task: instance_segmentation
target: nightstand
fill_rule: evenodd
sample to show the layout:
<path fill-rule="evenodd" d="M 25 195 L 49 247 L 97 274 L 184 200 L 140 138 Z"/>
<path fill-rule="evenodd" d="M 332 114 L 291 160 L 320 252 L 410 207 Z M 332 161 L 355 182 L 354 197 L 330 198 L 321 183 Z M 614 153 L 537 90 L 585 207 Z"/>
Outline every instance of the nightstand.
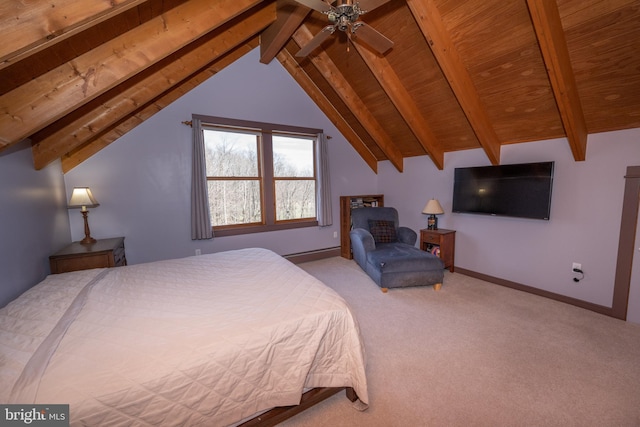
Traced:
<path fill-rule="evenodd" d="M 101 239 L 92 244 L 86 245 L 75 242 L 66 247 L 49 257 L 51 273 L 55 274 L 73 271 L 98 268 L 123 266 L 127 264 L 125 255 L 124 244 L 124 237 L 116 237 L 118 238 Z"/>
<path fill-rule="evenodd" d="M 431 252 L 431 249 L 435 246 L 439 247 L 439 256 L 445 264 L 445 268 L 448 268 L 450 272 L 454 272 L 455 237 L 455 231 L 446 229 L 437 229 L 433 230 L 429 229 L 420 229 L 420 249 Z"/>

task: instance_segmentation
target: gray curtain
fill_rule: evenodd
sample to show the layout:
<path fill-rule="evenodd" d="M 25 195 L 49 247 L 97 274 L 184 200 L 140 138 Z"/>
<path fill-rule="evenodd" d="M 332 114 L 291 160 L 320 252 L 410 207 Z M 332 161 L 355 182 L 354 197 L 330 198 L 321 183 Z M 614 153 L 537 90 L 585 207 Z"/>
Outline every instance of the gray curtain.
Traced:
<path fill-rule="evenodd" d="M 317 210 L 317 217 L 319 226 L 328 226 L 332 225 L 332 212 L 331 195 L 327 140 L 324 133 L 317 133 L 316 156 L 318 162 L 317 181 L 317 198 L 316 202 Z"/>
<path fill-rule="evenodd" d="M 208 199 L 208 189 L 206 177 L 206 165 L 205 156 L 204 139 L 200 119 L 192 118 L 193 145 L 192 174 L 191 199 L 191 236 L 192 240 L 200 240 L 213 238 L 213 233 L 210 218 L 210 213 Z"/>

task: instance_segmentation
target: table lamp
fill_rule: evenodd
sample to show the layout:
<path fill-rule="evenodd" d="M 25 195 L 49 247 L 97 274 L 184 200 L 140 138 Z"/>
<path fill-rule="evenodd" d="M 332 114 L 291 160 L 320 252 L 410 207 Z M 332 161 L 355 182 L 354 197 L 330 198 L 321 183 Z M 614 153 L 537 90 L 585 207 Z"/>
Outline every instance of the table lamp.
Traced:
<path fill-rule="evenodd" d="M 85 237 L 79 242 L 82 244 L 91 244 L 96 242 L 96 240 L 90 236 L 90 231 L 88 223 L 88 212 L 87 208 L 93 208 L 99 206 L 99 204 L 93 196 L 89 187 L 74 187 L 68 206 L 68 208 L 80 208 L 84 219 L 84 225 Z"/>
<path fill-rule="evenodd" d="M 438 230 L 437 223 L 437 215 L 444 214 L 444 210 L 437 199 L 430 199 L 427 203 L 423 209 L 422 214 L 429 214 L 428 221 L 428 229 L 433 230 Z"/>

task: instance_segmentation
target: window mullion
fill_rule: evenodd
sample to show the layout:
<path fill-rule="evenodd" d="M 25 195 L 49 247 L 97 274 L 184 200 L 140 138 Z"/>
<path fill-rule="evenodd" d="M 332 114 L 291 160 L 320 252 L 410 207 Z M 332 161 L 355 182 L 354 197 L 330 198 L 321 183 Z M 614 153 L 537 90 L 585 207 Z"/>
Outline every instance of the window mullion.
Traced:
<path fill-rule="evenodd" d="M 266 131 L 262 133 L 262 159 L 263 195 L 265 218 L 266 224 L 269 225 L 275 224 L 275 220 L 276 216 L 275 211 L 275 188 L 273 164 L 273 157 L 272 134 Z"/>

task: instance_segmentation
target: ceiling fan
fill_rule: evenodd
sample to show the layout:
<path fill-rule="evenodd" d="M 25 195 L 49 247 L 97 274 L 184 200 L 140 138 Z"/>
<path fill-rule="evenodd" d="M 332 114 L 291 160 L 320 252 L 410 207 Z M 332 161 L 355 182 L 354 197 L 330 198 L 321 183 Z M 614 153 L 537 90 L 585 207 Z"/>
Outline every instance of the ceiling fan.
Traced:
<path fill-rule="evenodd" d="M 393 42 L 382 34 L 365 23 L 358 20 L 360 16 L 388 2 L 390 0 L 360 0 L 353 3 L 352 0 L 347 0 L 343 3 L 333 6 L 332 1 L 322 0 L 294 0 L 299 3 L 310 8 L 327 15 L 330 24 L 326 26 L 303 47 L 298 52 L 295 57 L 305 57 L 321 44 L 331 35 L 337 30 L 342 31 L 347 35 L 348 39 L 356 41 L 360 40 L 364 42 L 378 53 L 382 54 L 393 47 Z"/>

